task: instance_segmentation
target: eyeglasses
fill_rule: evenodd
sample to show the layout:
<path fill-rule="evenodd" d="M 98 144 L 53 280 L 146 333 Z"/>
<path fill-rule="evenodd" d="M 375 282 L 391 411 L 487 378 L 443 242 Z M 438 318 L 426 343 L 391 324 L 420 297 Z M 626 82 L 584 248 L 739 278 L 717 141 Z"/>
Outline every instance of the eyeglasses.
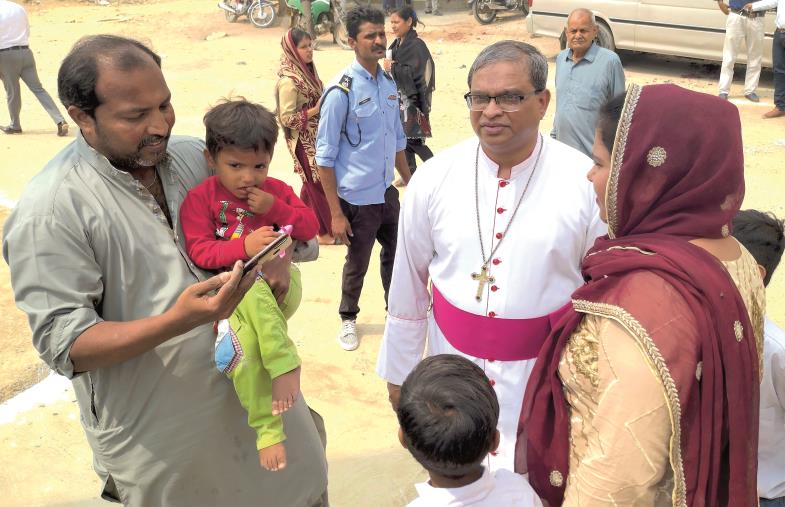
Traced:
<path fill-rule="evenodd" d="M 511 94 L 505 94 L 496 96 L 492 96 L 479 94 L 473 94 L 469 92 L 464 95 L 467 105 L 471 111 L 484 111 L 492 99 L 495 101 L 497 106 L 504 112 L 514 112 L 518 111 L 522 102 L 540 93 L 544 90 L 536 90 L 533 92 L 525 95 Z"/>

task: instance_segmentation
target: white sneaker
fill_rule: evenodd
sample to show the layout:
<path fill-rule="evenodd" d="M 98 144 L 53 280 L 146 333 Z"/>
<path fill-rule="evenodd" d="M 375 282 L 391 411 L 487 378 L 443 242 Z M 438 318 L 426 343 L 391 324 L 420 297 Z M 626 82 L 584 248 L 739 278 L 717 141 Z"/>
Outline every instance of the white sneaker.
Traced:
<path fill-rule="evenodd" d="M 344 350 L 349 351 L 356 350 L 359 346 L 359 340 L 356 331 L 356 322 L 353 320 L 342 320 L 342 325 L 341 330 L 337 338 L 338 343 Z"/>

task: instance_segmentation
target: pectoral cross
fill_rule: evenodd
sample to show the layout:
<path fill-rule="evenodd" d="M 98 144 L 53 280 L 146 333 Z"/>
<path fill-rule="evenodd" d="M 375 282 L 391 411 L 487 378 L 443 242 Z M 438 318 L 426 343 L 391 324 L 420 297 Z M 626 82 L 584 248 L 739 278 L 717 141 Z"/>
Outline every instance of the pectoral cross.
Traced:
<path fill-rule="evenodd" d="M 494 283 L 496 278 L 488 275 L 488 269 L 486 265 L 482 265 L 481 268 L 480 273 L 472 273 L 471 275 L 472 279 L 478 281 L 478 287 L 475 299 L 479 302 L 482 298 L 484 287 L 487 283 Z"/>

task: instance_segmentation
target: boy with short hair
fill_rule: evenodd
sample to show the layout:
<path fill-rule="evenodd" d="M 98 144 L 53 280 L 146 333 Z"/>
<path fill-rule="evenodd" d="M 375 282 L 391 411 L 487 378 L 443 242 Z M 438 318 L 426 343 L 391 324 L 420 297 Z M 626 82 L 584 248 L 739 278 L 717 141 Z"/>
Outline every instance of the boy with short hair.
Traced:
<path fill-rule="evenodd" d="M 420 362 L 402 383 L 397 413 L 399 424 L 399 438 L 402 444 L 429 473 L 430 481 L 415 485 L 419 496 L 408 507 L 469 506 L 542 506 L 540 501 L 524 477 L 502 468 L 491 474 L 487 466 L 482 466 L 488 454 L 495 451 L 499 444 L 498 418 L 499 406 L 495 392 L 481 368 L 465 358 L 457 355 L 442 354 L 429 357 Z"/>
<path fill-rule="evenodd" d="M 222 102 L 205 114 L 206 142 L 205 158 L 216 173 L 190 190 L 181 208 L 181 221 L 188 254 L 194 263 L 207 270 L 229 270 L 237 260 L 246 261 L 278 237 L 278 226 L 290 225 L 292 239 L 307 241 L 315 237 L 318 231 L 317 217 L 294 193 L 288 185 L 267 175 L 278 133 L 278 126 L 274 115 L 263 106 L 240 99 Z M 291 408 L 299 395 L 300 361 L 294 344 L 288 336 L 286 321 L 300 304 L 301 290 L 299 270 L 292 265 L 289 290 L 280 306 L 261 274 L 230 317 L 217 323 L 218 336 L 215 351 L 216 366 L 231 378 L 242 405 L 248 412 L 248 424 L 256 431 L 260 465 L 273 472 L 285 467 L 286 459 L 281 413 Z"/>
<path fill-rule="evenodd" d="M 785 332 L 767 317 L 765 321 L 764 334 L 764 354 L 760 398 L 760 424 L 758 462 L 758 492 L 761 507 L 785 505 Z M 733 235 L 753 256 L 757 262 L 766 287 L 782 257 L 785 246 L 785 224 L 771 213 L 765 213 L 755 210 L 743 210 L 738 212 L 733 221 Z"/>

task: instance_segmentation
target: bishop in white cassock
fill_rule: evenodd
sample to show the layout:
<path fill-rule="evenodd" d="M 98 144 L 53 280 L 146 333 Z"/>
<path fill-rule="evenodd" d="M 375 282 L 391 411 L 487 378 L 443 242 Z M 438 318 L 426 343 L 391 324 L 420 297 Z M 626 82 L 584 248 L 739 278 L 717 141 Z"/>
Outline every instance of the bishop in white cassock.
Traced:
<path fill-rule="evenodd" d="M 547 64 L 538 50 L 522 42 L 504 41 L 485 49 L 472 66 L 468 99 L 472 122 L 477 136 L 436 155 L 417 171 L 407 189 L 401 212 L 397 251 L 389 297 L 388 315 L 377 367 L 378 374 L 390 384 L 391 400 L 396 402 L 397 388 L 422 357 L 427 343 L 427 355 L 447 353 L 463 355 L 483 368 L 495 388 L 500 404 L 499 428 L 501 440 L 498 452 L 488 458 L 490 469 L 512 469 L 517 428 L 525 386 L 540 347 L 574 289 L 581 285 L 580 262 L 597 237 L 606 233 L 606 226 L 600 221 L 596 197 L 586 175 L 593 163 L 585 155 L 537 131 L 550 97 L 545 87 Z M 505 55 L 519 58 L 505 61 Z"/>

